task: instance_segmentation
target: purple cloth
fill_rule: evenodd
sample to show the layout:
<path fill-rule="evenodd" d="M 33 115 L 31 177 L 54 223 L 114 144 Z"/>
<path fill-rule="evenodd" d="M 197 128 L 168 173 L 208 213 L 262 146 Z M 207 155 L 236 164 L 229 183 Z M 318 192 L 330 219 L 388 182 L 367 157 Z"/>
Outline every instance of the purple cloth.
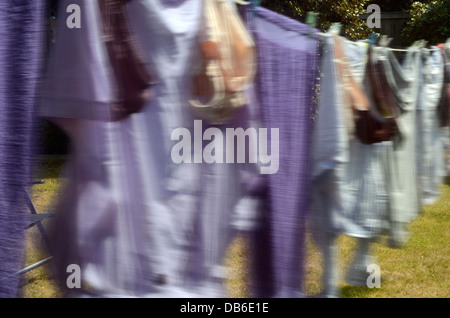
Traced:
<path fill-rule="evenodd" d="M 25 246 L 25 230 L 27 223 L 27 208 L 23 199 L 24 188 L 29 181 L 32 144 L 35 109 L 37 79 L 40 73 L 40 57 L 42 45 L 43 7 L 43 1 L 8 0 L 0 2 L 0 145 L 0 297 L 18 297 L 18 286 L 20 277 L 16 275 L 6 278 L 20 269 L 23 265 Z"/>
<path fill-rule="evenodd" d="M 303 264 L 305 253 L 305 226 L 306 214 L 310 200 L 311 178 L 311 168 L 310 155 L 314 110 L 313 95 L 316 82 L 319 57 L 319 42 L 314 32 L 306 25 L 261 7 L 256 9 L 254 18 L 251 22 L 258 53 L 258 72 L 256 80 L 256 88 L 260 105 L 263 128 L 279 128 L 279 169 L 277 173 L 268 176 L 270 205 L 265 224 L 257 235 L 255 247 L 260 248 L 259 252 L 255 250 L 256 278 L 253 292 L 255 297 L 279 297 L 288 298 L 301 296 L 304 275 Z M 268 242 L 269 248 L 261 245 L 261 237 Z M 265 272 L 266 278 L 257 275 Z"/>

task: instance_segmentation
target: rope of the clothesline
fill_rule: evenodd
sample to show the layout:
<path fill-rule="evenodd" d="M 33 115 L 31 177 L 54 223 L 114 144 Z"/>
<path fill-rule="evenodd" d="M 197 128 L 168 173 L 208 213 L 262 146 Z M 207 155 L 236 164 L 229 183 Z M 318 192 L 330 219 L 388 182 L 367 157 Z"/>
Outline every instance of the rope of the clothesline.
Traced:
<path fill-rule="evenodd" d="M 397 48 L 392 48 L 388 47 L 386 48 L 392 51 L 405 52 L 409 51 L 408 50 L 408 48 L 403 49 Z M 421 49 L 429 51 L 434 51 L 439 49 L 436 47 L 434 48 L 421 48 Z M 329 34 L 328 33 L 318 32 L 316 33 L 320 36 L 329 36 Z M 344 37 L 344 40 L 349 43 L 354 44 L 356 44 L 356 42 L 348 39 Z"/>
<path fill-rule="evenodd" d="M 407 49 L 401 49 L 391 48 L 387 48 L 390 49 L 392 51 L 406 52 L 409 50 Z M 438 48 L 421 48 L 422 50 L 433 51 L 440 49 Z"/>

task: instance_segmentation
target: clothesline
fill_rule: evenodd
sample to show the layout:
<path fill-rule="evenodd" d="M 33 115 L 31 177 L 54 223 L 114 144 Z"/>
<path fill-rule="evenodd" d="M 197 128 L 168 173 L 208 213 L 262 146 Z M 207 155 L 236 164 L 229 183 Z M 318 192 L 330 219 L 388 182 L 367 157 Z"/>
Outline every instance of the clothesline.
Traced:
<path fill-rule="evenodd" d="M 402 48 L 392 48 L 388 47 L 386 48 L 392 51 L 405 52 L 409 51 L 408 50 L 408 48 L 400 49 Z M 438 50 L 438 48 L 427 48 L 423 47 L 425 48 L 420 48 L 431 52 L 432 51 Z M 329 36 L 329 33 L 318 32 L 317 34 L 320 36 L 324 37 L 325 36 Z M 344 40 L 350 43 L 354 44 L 357 42 L 348 39 L 344 37 Z M 358 40 L 361 41 L 365 41 L 363 40 Z"/>
<path fill-rule="evenodd" d="M 387 48 L 390 49 L 392 51 L 406 52 L 409 50 L 407 49 L 401 49 L 391 48 Z M 438 48 L 420 48 L 428 51 L 433 51 L 438 50 Z"/>

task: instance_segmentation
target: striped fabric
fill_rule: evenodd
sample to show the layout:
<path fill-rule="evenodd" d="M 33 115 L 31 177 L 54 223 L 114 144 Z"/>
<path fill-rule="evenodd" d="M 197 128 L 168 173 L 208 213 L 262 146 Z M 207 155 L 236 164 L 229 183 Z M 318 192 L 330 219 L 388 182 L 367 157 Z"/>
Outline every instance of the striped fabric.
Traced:
<path fill-rule="evenodd" d="M 30 164 L 32 146 L 33 130 L 37 80 L 40 73 L 40 57 L 43 40 L 42 28 L 44 1 L 14 0 L 0 1 L 0 149 L 0 297 L 17 297 L 19 277 L 15 276 L 9 280 L 4 278 L 23 267 L 24 253 L 25 229 L 27 224 L 26 209 L 22 195 L 24 186 L 30 181 Z"/>
<path fill-rule="evenodd" d="M 313 98 L 317 75 L 318 60 L 318 41 L 308 26 L 263 8 L 259 7 L 252 22 L 255 40 L 258 48 L 258 58 L 257 91 L 261 108 L 261 116 L 264 128 L 279 128 L 279 169 L 277 173 L 268 176 L 270 201 L 271 207 L 265 220 L 269 223 L 263 226 L 268 232 L 260 234 L 266 237 L 268 246 L 260 245 L 259 248 L 266 249 L 266 254 L 258 254 L 261 259 L 254 259 L 257 266 L 255 275 L 261 271 L 273 274 L 261 279 L 265 286 L 254 286 L 255 296 L 263 296 L 268 293 L 275 297 L 292 297 L 301 296 L 304 272 L 303 266 L 305 247 L 305 221 L 310 199 L 311 177 L 310 149 L 312 136 L 314 105 Z"/>

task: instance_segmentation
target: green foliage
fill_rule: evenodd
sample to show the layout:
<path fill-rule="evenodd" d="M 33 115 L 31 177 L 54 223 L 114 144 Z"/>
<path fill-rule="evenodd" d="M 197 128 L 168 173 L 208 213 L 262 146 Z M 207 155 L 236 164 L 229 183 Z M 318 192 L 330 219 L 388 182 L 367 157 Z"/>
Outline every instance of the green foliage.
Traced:
<path fill-rule="evenodd" d="M 353 40 L 365 38 L 373 31 L 367 28 L 365 20 L 360 16 L 365 13 L 369 4 L 378 4 L 382 12 L 387 12 L 404 11 L 409 13 L 411 17 L 402 31 L 402 42 L 410 44 L 417 40 L 424 39 L 433 44 L 444 42 L 450 37 L 450 0 L 425 0 L 421 1 L 407 0 L 392 1 L 390 0 L 345 0 L 341 1 L 325 0 L 263 0 L 261 5 L 267 8 L 305 23 L 307 11 L 313 11 L 319 13 L 317 24 L 318 29 L 326 32 L 333 22 L 340 22 L 343 26 L 341 34 L 346 37 Z"/>
<path fill-rule="evenodd" d="M 382 12 L 394 12 L 407 11 L 410 7 L 414 0 L 398 0 L 394 1 L 390 0 L 373 0 L 368 3 L 370 4 L 376 4 L 380 6 Z"/>
<path fill-rule="evenodd" d="M 341 34 L 350 39 L 357 39 L 366 38 L 372 31 L 366 27 L 366 21 L 359 17 L 365 13 L 369 0 L 344 0 L 340 1 L 326 0 L 321 1 L 311 0 L 284 1 L 282 0 L 262 0 L 262 6 L 305 23 L 306 14 L 309 10 L 319 13 L 318 19 L 316 27 L 325 32 L 328 30 L 332 23 L 339 22 L 342 24 L 342 29 Z"/>
<path fill-rule="evenodd" d="M 432 1 L 427 1 L 426 3 L 417 1 L 412 3 L 411 7 L 408 11 L 411 17 L 404 29 L 403 28 L 402 35 L 408 43 L 423 39 L 426 40 L 431 44 L 441 43 L 446 41 L 450 36 L 450 0 L 436 0 Z"/>

